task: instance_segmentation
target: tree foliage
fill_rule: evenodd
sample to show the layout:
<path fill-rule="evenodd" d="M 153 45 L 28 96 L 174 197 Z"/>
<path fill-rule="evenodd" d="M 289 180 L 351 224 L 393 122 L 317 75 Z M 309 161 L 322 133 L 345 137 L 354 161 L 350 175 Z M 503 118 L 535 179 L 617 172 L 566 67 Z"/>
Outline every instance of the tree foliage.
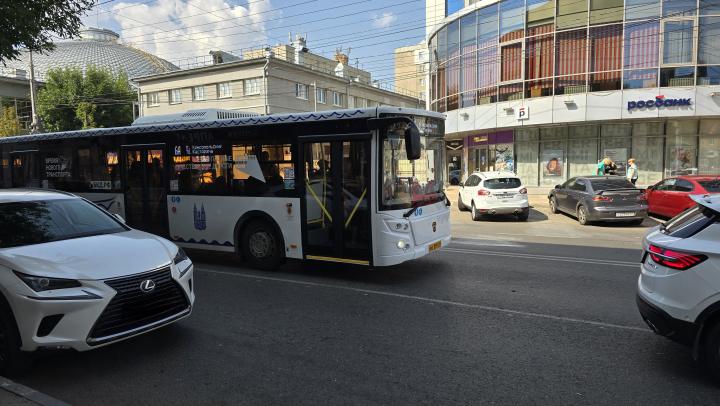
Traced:
<path fill-rule="evenodd" d="M 132 103 L 136 97 L 125 74 L 114 75 L 110 71 L 90 66 L 85 70 L 85 74 L 77 68 L 55 69 L 47 72 L 45 85 L 38 93 L 38 112 L 46 131 L 63 131 L 103 127 L 103 128 L 129 125 L 132 121 Z"/>
<path fill-rule="evenodd" d="M 0 106 L 0 137 L 11 136 L 17 135 L 21 132 L 21 128 L 14 106 Z"/>
<path fill-rule="evenodd" d="M 40 52 L 53 49 L 52 37 L 69 38 L 78 36 L 81 24 L 80 17 L 93 6 L 95 0 L 0 0 L 0 62 L 18 58 L 21 47 Z"/>

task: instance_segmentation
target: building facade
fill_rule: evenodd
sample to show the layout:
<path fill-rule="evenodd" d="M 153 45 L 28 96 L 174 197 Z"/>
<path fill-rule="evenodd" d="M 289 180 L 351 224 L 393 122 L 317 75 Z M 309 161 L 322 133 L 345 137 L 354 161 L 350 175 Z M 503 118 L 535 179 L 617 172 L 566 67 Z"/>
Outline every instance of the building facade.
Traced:
<path fill-rule="evenodd" d="M 428 108 L 447 113 L 446 136 L 456 150 L 448 150 L 450 168 L 464 171 L 509 169 L 517 172 L 528 185 L 550 187 L 574 176 L 595 174 L 598 160 L 608 156 L 619 164 L 621 173 L 628 158 L 636 158 L 640 169 L 639 183 L 647 185 L 676 174 L 720 174 L 720 45 L 720 5 L 700 0 L 491 0 L 457 2 L 428 0 L 427 10 L 441 10 L 447 15 L 433 26 L 427 39 L 431 58 Z"/>
<path fill-rule="evenodd" d="M 245 52 L 241 58 L 227 62 L 217 59 L 209 65 L 133 79 L 139 86 L 142 116 L 172 114 L 194 109 L 214 108 L 245 111 L 262 114 L 287 113 L 370 107 L 385 105 L 413 108 L 421 108 L 426 105 L 414 93 L 402 94 L 382 89 L 373 85 L 370 73 L 349 65 L 347 56 L 340 53 L 332 60 L 309 52 L 303 39 L 298 37 L 291 45 L 280 45 L 264 50 Z"/>
<path fill-rule="evenodd" d="M 395 79 L 395 87 L 399 89 L 403 89 L 418 96 L 422 100 L 427 100 L 427 80 L 429 68 L 429 56 L 426 44 L 424 43 L 411 46 L 402 47 L 395 49 L 394 71 Z"/>

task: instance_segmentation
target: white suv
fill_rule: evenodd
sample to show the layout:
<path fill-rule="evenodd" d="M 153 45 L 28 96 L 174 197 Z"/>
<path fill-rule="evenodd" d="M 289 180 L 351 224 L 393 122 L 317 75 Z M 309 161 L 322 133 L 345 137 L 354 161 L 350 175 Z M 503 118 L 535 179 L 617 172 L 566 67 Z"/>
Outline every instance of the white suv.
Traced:
<path fill-rule="evenodd" d="M 637 304 L 643 319 L 654 332 L 692 347 L 694 358 L 699 360 L 720 380 L 720 195 L 697 196 L 691 196 L 697 205 L 649 232 L 643 243 L 644 249 L 638 286 Z"/>
<path fill-rule="evenodd" d="M 40 349 L 71 349 L 85 351 L 134 336 L 189 316 L 194 300 L 192 280 L 193 264 L 183 251 L 170 241 L 126 226 L 123 221 L 82 198 L 66 193 L 43 190 L 8 189 L 0 192 L 0 374 L 17 372 L 26 366 L 26 353 Z"/>
<path fill-rule="evenodd" d="M 523 187 L 520 178 L 510 172 L 473 172 L 465 182 L 461 183 L 458 198 L 458 207 L 460 211 L 470 210 L 473 221 L 480 220 L 483 215 L 491 215 L 512 214 L 522 221 L 526 221 L 529 216 L 529 207 L 527 189 Z"/>

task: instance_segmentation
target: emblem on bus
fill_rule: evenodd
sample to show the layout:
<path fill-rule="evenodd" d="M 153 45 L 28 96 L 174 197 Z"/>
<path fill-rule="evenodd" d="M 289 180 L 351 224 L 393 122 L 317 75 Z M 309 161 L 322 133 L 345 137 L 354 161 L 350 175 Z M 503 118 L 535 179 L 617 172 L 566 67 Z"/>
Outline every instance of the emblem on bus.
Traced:
<path fill-rule="evenodd" d="M 434 220 L 432 223 L 432 228 L 433 232 L 436 232 L 437 228 L 437 224 Z"/>
<path fill-rule="evenodd" d="M 195 204 L 193 208 L 194 221 L 194 225 L 195 229 L 200 230 L 205 230 L 206 228 L 206 213 L 205 215 L 204 205 L 201 205 L 201 209 L 199 211 L 197 208 Z"/>

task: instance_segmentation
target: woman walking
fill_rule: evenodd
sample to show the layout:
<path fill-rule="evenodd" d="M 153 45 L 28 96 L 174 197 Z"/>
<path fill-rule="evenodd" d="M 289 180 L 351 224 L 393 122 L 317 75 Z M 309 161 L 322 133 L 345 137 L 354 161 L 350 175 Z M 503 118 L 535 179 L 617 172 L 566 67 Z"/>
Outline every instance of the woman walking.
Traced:
<path fill-rule="evenodd" d="M 630 158 L 628 161 L 628 167 L 626 172 L 626 176 L 629 181 L 634 185 L 635 185 L 639 176 L 638 168 L 636 164 L 636 162 L 634 158 Z"/>

